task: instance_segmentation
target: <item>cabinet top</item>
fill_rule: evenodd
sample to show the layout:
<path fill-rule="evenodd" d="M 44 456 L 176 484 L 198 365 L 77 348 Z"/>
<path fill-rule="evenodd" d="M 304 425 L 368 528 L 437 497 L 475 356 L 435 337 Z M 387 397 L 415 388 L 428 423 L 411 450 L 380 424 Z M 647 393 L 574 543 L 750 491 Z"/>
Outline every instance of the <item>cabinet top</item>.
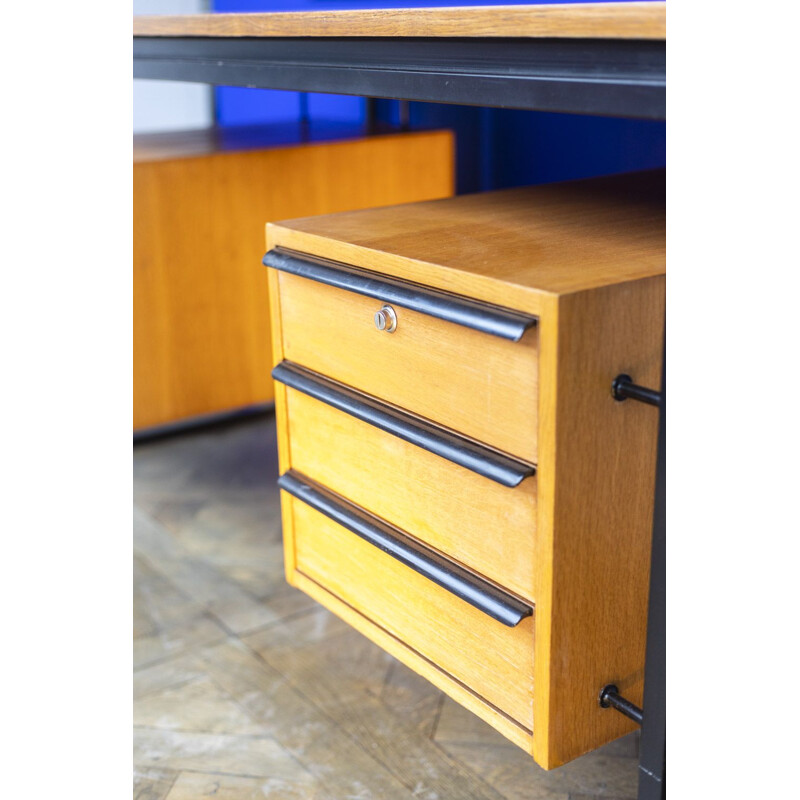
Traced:
<path fill-rule="evenodd" d="M 162 36 L 177 37 L 450 37 L 644 39 L 661 40 L 666 39 L 666 2 L 610 2 L 606 3 L 576 3 L 549 5 L 523 5 L 298 12 L 237 13 L 188 15 L 134 16 L 133 35 L 144 37 Z"/>
<path fill-rule="evenodd" d="M 267 244 L 360 267 L 536 314 L 543 294 L 562 295 L 662 275 L 665 271 L 665 189 L 664 170 L 460 196 L 455 198 L 269 223 Z"/>

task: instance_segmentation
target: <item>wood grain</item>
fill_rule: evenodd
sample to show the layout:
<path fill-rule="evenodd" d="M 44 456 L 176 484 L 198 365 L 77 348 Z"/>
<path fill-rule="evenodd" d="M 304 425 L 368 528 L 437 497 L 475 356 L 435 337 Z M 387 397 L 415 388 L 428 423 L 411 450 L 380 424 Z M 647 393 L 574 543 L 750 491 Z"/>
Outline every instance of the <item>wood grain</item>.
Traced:
<path fill-rule="evenodd" d="M 536 527 L 536 480 L 533 476 L 511 490 L 350 416 L 304 394 L 278 385 L 276 391 L 285 390 L 290 456 L 285 463 L 379 517 L 533 603 L 533 561 L 529 556 Z"/>
<path fill-rule="evenodd" d="M 269 224 L 270 246 L 281 246 L 538 315 L 548 295 L 571 293 L 664 273 L 664 179 L 662 171 L 469 195 L 438 201 Z"/>
<path fill-rule="evenodd" d="M 481 7 L 429 8 L 235 14 L 214 14 L 171 16 L 138 16 L 133 19 L 133 36 L 320 37 L 531 37 L 638 39 L 664 39 L 666 35 L 666 4 L 662 2 L 611 2 L 607 3 L 580 3 L 565 5 L 516 5 Z"/>
<path fill-rule="evenodd" d="M 453 141 L 450 132 L 434 132 L 252 151 L 217 152 L 203 157 L 163 157 L 163 152 L 146 161 L 141 148 L 134 170 L 134 429 L 142 429 L 182 419 L 273 400 L 266 270 L 259 264 L 263 253 L 263 225 L 269 220 L 292 214 L 319 213 L 452 195 L 453 188 Z"/>
<path fill-rule="evenodd" d="M 537 606 L 535 653 L 535 687 L 534 757 L 544 768 L 553 768 L 634 729 L 634 722 L 599 707 L 597 697 L 601 687 L 613 681 L 625 697 L 641 706 L 642 697 L 658 412 L 653 407 L 630 401 L 617 402 L 610 395 L 610 379 L 621 373 L 633 374 L 641 385 L 659 387 L 665 305 L 664 276 L 659 276 L 551 299 L 541 321 L 540 461 L 539 466 L 538 531 L 533 552 Z"/>
<path fill-rule="evenodd" d="M 533 723 L 532 696 L 533 665 L 532 661 L 533 617 L 528 617 L 513 628 L 506 627 L 392 558 L 300 501 L 293 500 L 298 571 L 317 582 L 352 607 L 461 682 L 529 730 Z"/>
<path fill-rule="evenodd" d="M 537 328 L 529 329 L 519 342 L 512 342 L 396 306 L 397 328 L 392 334 L 376 330 L 372 316 L 383 305 L 380 301 L 283 272 L 279 274 L 284 358 L 532 463 L 536 462 Z M 527 403 L 518 403 L 519 396 L 529 398 Z"/>
<path fill-rule="evenodd" d="M 598 706 L 599 688 L 612 681 L 633 701 L 641 703 L 657 421 L 657 410 L 631 401 L 616 402 L 610 394 L 611 380 L 623 371 L 644 385 L 658 387 L 664 319 L 663 174 L 655 173 L 520 190 L 268 226 L 269 245 L 281 245 L 538 315 L 538 405 L 537 522 L 527 536 L 517 533 L 518 557 L 533 568 L 532 598 L 536 605 L 532 740 L 515 737 L 548 770 L 633 730 L 633 723 Z M 323 588 L 302 587 L 331 606 L 326 590 L 359 609 L 380 602 L 380 578 L 361 575 L 354 566 L 344 587 L 333 554 L 325 570 L 313 576 Z M 387 516 L 409 501 L 375 477 L 382 460 L 380 448 L 377 463 L 362 454 L 364 473 L 339 490 Z M 313 368 L 359 385 L 358 357 L 365 356 L 364 371 L 397 362 L 338 336 L 327 361 Z M 299 452 L 310 469 L 324 470 L 325 452 L 357 453 L 369 435 L 326 418 L 322 449 L 315 453 L 310 438 Z M 447 359 L 467 372 L 483 368 L 483 358 L 466 336 Z M 413 373 L 406 379 L 411 386 L 391 387 L 387 399 L 400 405 L 413 404 L 426 384 Z M 443 506 L 431 493 L 419 495 L 418 517 L 440 520 Z M 479 676 L 472 689 L 503 709 L 509 708 L 492 693 L 501 689 Z M 301 434 L 302 419 L 289 423 L 294 436 L 317 436 L 322 417 L 302 411 L 313 424 Z M 439 666 L 454 655 L 443 645 L 425 656 Z M 476 493 L 460 489 L 451 481 L 453 502 L 471 503 Z M 514 391 L 513 381 L 503 390 L 523 408 L 530 394 Z M 429 336 L 402 357 L 411 358 L 432 345 Z M 426 609 L 424 596 L 408 597 L 408 608 Z M 353 361 L 353 374 L 335 375 L 341 361 Z M 406 662 L 427 676 L 433 670 L 411 659 Z M 329 468 L 321 482 L 343 480 Z M 497 580 L 507 587 L 516 566 Z M 370 627 L 338 608 L 352 624 Z M 495 526 L 504 539 L 511 534 L 501 526 Z M 421 464 L 407 472 L 428 473 Z M 476 416 L 491 419 L 485 407 Z"/>

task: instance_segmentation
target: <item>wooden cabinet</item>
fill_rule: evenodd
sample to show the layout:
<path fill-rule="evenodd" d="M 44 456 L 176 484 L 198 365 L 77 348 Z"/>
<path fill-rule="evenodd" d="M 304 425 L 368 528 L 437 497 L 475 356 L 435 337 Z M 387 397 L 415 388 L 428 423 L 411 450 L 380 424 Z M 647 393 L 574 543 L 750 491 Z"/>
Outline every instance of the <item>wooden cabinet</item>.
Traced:
<path fill-rule="evenodd" d="M 633 722 L 598 705 L 600 689 L 614 682 L 624 696 L 641 705 L 658 413 L 655 408 L 612 396 L 612 382 L 620 373 L 657 389 L 660 375 L 665 304 L 663 174 L 649 173 L 463 197 L 269 224 L 267 238 L 286 565 L 287 578 L 525 748 L 545 769 L 558 766 L 633 729 Z"/>
<path fill-rule="evenodd" d="M 134 430 L 271 401 L 270 338 L 266 275 L 261 263 L 264 220 L 300 216 L 452 196 L 454 151 L 453 136 L 445 131 L 382 136 L 308 144 L 265 144 L 264 132 L 249 131 L 247 136 L 200 131 L 134 137 L 134 337 Z"/>

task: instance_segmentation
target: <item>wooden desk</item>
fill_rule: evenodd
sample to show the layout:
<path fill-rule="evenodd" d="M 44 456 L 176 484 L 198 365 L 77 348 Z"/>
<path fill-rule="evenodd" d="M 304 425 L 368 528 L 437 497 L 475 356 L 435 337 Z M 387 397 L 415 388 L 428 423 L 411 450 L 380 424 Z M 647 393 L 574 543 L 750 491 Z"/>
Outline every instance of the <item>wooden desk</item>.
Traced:
<path fill-rule="evenodd" d="M 447 103 L 661 119 L 665 117 L 665 3 L 661 2 L 525 6 L 215 15 L 136 18 L 134 26 L 134 77 L 195 81 L 266 88 L 337 93 Z"/>
<path fill-rule="evenodd" d="M 471 8 L 325 12 L 306 14 L 215 15 L 137 19 L 134 26 L 134 77 L 362 95 L 424 101 L 656 119 L 665 119 L 665 2 Z M 664 444 L 665 406 L 661 406 L 645 692 L 646 721 L 642 732 L 639 797 L 643 800 L 664 797 L 665 720 L 664 697 L 665 620 L 664 615 L 665 465 Z"/>

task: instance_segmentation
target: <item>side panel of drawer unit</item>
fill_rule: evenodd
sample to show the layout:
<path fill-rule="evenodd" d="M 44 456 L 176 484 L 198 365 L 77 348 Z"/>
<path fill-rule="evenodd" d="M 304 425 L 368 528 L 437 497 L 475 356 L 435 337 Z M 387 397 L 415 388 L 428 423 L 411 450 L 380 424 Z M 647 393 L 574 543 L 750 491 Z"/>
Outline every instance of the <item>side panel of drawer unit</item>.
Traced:
<path fill-rule="evenodd" d="M 533 616 L 524 617 L 514 628 L 504 625 L 433 582 L 296 498 L 290 498 L 297 570 L 337 597 L 530 732 L 533 722 Z"/>
<path fill-rule="evenodd" d="M 536 477 L 530 477 L 514 488 L 506 487 L 353 417 L 299 391 L 288 389 L 286 396 L 291 466 L 360 506 L 528 600 L 533 602 L 533 540 L 536 523 Z"/>
<path fill-rule="evenodd" d="M 537 463 L 538 365 L 538 333 L 535 325 L 516 342 L 395 305 L 398 326 L 392 334 L 375 329 L 374 314 L 382 307 L 382 301 L 281 271 L 278 275 L 283 341 L 283 358 L 410 411 L 526 461 Z"/>

